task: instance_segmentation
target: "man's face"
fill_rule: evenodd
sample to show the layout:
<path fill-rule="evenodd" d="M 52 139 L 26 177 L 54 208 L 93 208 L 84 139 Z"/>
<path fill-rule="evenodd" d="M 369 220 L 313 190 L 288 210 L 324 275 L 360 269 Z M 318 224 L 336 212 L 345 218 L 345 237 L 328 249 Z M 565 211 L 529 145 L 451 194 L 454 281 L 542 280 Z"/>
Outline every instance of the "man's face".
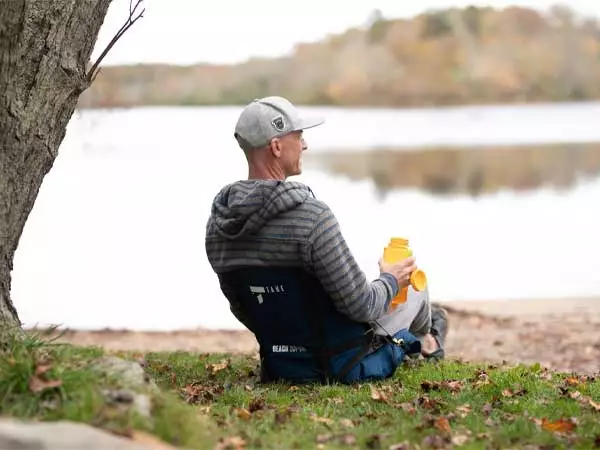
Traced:
<path fill-rule="evenodd" d="M 303 138 L 303 131 L 294 131 L 280 138 L 279 137 L 280 149 L 280 159 L 281 165 L 285 173 L 286 177 L 298 175 L 302 172 L 302 152 L 308 148 Z"/>

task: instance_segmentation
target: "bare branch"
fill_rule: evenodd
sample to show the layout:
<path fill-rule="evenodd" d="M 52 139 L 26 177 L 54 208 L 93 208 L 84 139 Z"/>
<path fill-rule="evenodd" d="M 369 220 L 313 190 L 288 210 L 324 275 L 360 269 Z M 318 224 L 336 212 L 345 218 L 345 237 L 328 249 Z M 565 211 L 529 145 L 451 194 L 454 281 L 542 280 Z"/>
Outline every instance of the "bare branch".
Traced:
<path fill-rule="evenodd" d="M 135 14 L 138 7 L 142 4 L 143 0 L 138 0 L 133 7 L 133 0 L 130 0 L 129 13 L 129 17 L 112 39 L 88 72 L 86 76 L 87 82 L 91 85 L 98 74 L 99 70 L 99 65 L 116 43 L 131 26 L 138 20 L 143 17 L 145 11 L 144 7 L 136 16 Z"/>

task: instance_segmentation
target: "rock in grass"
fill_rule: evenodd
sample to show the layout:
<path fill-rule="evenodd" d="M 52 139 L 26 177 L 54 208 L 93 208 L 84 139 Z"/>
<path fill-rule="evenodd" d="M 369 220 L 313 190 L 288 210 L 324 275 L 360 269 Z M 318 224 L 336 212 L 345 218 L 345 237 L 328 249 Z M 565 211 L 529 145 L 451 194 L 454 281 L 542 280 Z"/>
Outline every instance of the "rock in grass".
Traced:
<path fill-rule="evenodd" d="M 108 450 L 167 450 L 175 448 L 165 443 L 154 441 L 140 442 L 108 433 L 84 424 L 64 421 L 58 422 L 26 422 L 3 418 L 0 422 L 0 450 Z"/>

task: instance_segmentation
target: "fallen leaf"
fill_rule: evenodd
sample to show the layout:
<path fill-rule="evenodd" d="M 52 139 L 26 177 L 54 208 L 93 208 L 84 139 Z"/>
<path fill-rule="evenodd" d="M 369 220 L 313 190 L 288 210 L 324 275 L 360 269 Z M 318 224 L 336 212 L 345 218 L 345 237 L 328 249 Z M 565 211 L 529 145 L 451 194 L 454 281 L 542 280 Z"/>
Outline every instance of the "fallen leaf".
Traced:
<path fill-rule="evenodd" d="M 552 432 L 563 433 L 567 433 L 571 432 L 576 428 L 576 424 L 573 420 L 569 419 L 560 419 L 556 421 L 550 421 L 544 418 L 541 421 L 541 427 L 547 430 Z"/>
<path fill-rule="evenodd" d="M 247 421 L 251 419 L 251 412 L 244 408 L 236 408 L 235 407 L 234 412 L 237 416 L 239 418 L 243 420 Z"/>
<path fill-rule="evenodd" d="M 600 412 L 600 403 L 597 403 L 590 399 L 589 399 L 587 403 L 592 407 L 595 411 Z"/>
<path fill-rule="evenodd" d="M 584 375 L 580 375 L 582 376 L 570 376 L 564 379 L 563 382 L 564 386 L 570 387 L 574 387 L 586 384 L 587 382 L 591 381 L 589 377 Z"/>
<path fill-rule="evenodd" d="M 491 381 L 486 371 L 482 370 L 478 370 L 476 374 L 475 378 L 473 382 L 473 388 L 479 388 L 486 385 L 491 384 Z"/>
<path fill-rule="evenodd" d="M 524 396 L 527 392 L 528 391 L 524 389 L 519 386 L 517 386 L 513 389 L 504 389 L 501 394 L 505 397 Z"/>
<path fill-rule="evenodd" d="M 385 393 L 380 390 L 375 389 L 372 385 L 371 388 L 371 398 L 376 401 L 387 403 L 389 402 L 389 398 L 388 397 Z"/>
<path fill-rule="evenodd" d="M 422 396 L 417 398 L 416 403 L 417 405 L 422 407 L 426 409 L 435 410 L 440 410 L 443 403 L 440 401 L 433 399 L 429 398 L 426 394 Z"/>
<path fill-rule="evenodd" d="M 450 445 L 450 440 L 447 436 L 443 436 L 438 434 L 439 435 L 431 435 L 424 438 L 422 443 L 423 447 L 428 447 L 436 449 L 442 449 L 446 448 L 449 443 Z"/>
<path fill-rule="evenodd" d="M 389 450 L 408 450 L 410 449 L 410 445 L 409 443 L 405 441 L 406 442 L 391 445 L 389 448 Z"/>
<path fill-rule="evenodd" d="M 289 420 L 290 420 L 293 413 L 298 412 L 299 408 L 298 408 L 294 406 L 289 406 L 284 410 L 280 410 L 276 411 L 274 416 L 274 420 L 276 424 L 281 425 L 285 423 Z"/>
<path fill-rule="evenodd" d="M 254 397 L 250 402 L 248 408 L 249 412 L 253 413 L 260 410 L 264 410 L 266 407 L 266 403 L 263 397 Z"/>
<path fill-rule="evenodd" d="M 230 361 L 228 360 L 223 360 L 218 363 L 210 363 L 205 365 L 206 370 L 209 372 L 209 375 L 214 375 L 219 372 L 223 370 L 224 370 L 230 366 Z"/>
<path fill-rule="evenodd" d="M 479 433 L 476 435 L 476 439 L 479 440 L 487 440 L 491 439 L 491 435 L 488 433 Z"/>
<path fill-rule="evenodd" d="M 196 404 L 206 402 L 211 402 L 215 400 L 218 396 L 224 392 L 224 388 L 221 386 L 211 386 L 194 383 L 185 386 L 182 390 L 184 397 L 186 402 L 190 404 Z"/>
<path fill-rule="evenodd" d="M 354 428 L 354 423 L 351 419 L 343 418 L 344 419 L 340 419 L 339 423 L 344 427 L 349 428 Z"/>
<path fill-rule="evenodd" d="M 200 415 L 206 415 L 210 413 L 212 409 L 212 406 L 208 405 L 210 406 L 204 406 L 198 407 L 196 408 L 196 412 Z"/>
<path fill-rule="evenodd" d="M 62 386 L 63 383 L 62 380 L 44 380 L 36 376 L 32 376 L 29 381 L 29 389 L 34 393 L 39 393 L 44 391 Z"/>
<path fill-rule="evenodd" d="M 449 433 L 451 432 L 451 428 L 448 419 L 444 417 L 440 417 L 435 420 L 435 427 L 439 430 L 443 432 Z"/>
<path fill-rule="evenodd" d="M 239 436 L 232 436 L 230 437 L 220 438 L 214 450 L 241 450 L 245 448 L 247 442 Z"/>
<path fill-rule="evenodd" d="M 421 382 L 421 388 L 426 392 L 433 390 L 447 390 L 451 392 L 459 392 L 463 387 L 463 382 L 459 380 L 451 380 L 439 382 L 426 381 Z"/>
<path fill-rule="evenodd" d="M 34 373 L 29 380 L 29 389 L 34 393 L 39 393 L 44 391 L 62 386 L 62 380 L 47 380 L 46 377 L 47 372 L 53 367 L 50 363 L 39 361 L 36 365 Z"/>
<path fill-rule="evenodd" d="M 328 426 L 333 424 L 334 422 L 334 420 L 329 418 L 321 417 L 320 417 L 313 413 L 310 417 L 311 417 L 312 420 L 318 423 L 322 423 Z"/>
<path fill-rule="evenodd" d="M 40 376 L 44 374 L 52 368 L 52 365 L 47 363 L 38 363 L 37 367 L 36 365 L 35 374 L 36 376 Z"/>
<path fill-rule="evenodd" d="M 355 445 L 357 441 L 356 437 L 352 434 L 348 433 L 341 435 L 338 439 L 341 444 L 350 446 Z"/>
<path fill-rule="evenodd" d="M 516 419 L 517 418 L 516 415 L 509 413 L 503 413 L 503 420 L 504 420 L 508 422 L 514 422 Z"/>
<path fill-rule="evenodd" d="M 291 387 L 287 390 L 291 392 L 298 391 L 299 389 L 298 387 L 293 385 L 294 386 L 289 386 Z"/>
<path fill-rule="evenodd" d="M 253 387 L 251 385 L 247 384 L 244 387 L 244 389 L 247 391 L 252 391 L 253 389 Z"/>
<path fill-rule="evenodd" d="M 471 406 L 468 404 L 463 404 L 465 405 L 458 406 L 456 409 L 456 410 L 461 418 L 465 418 L 472 410 Z"/>
<path fill-rule="evenodd" d="M 485 403 L 482 408 L 482 412 L 485 416 L 489 416 L 491 414 L 492 410 L 493 409 L 491 404 L 489 403 Z"/>
<path fill-rule="evenodd" d="M 456 435 L 451 438 L 451 442 L 452 444 L 460 447 L 467 443 L 469 441 L 469 437 L 470 436 L 462 434 L 464 435 Z"/>
<path fill-rule="evenodd" d="M 316 436 L 316 442 L 319 444 L 323 444 L 328 442 L 332 440 L 333 438 L 333 434 L 329 433 L 327 434 L 320 434 Z"/>
<path fill-rule="evenodd" d="M 334 397 L 333 398 L 329 398 L 326 400 L 330 403 L 337 404 L 342 404 L 344 403 L 344 399 L 340 397 Z"/>

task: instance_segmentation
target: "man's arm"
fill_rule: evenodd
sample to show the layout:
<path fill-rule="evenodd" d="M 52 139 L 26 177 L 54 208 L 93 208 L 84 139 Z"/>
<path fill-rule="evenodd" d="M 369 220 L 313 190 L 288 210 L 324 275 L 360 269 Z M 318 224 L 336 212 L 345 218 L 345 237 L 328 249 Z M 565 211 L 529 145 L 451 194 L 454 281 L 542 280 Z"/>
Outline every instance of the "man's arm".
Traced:
<path fill-rule="evenodd" d="M 378 278 L 369 283 L 365 275 L 356 262 L 341 232 L 339 224 L 332 211 L 327 207 L 319 216 L 315 227 L 309 236 L 307 249 L 308 263 L 339 311 L 353 320 L 360 322 L 369 322 L 379 319 L 387 310 L 392 298 L 398 293 L 398 282 L 393 275 L 386 273 L 381 274 Z"/>

